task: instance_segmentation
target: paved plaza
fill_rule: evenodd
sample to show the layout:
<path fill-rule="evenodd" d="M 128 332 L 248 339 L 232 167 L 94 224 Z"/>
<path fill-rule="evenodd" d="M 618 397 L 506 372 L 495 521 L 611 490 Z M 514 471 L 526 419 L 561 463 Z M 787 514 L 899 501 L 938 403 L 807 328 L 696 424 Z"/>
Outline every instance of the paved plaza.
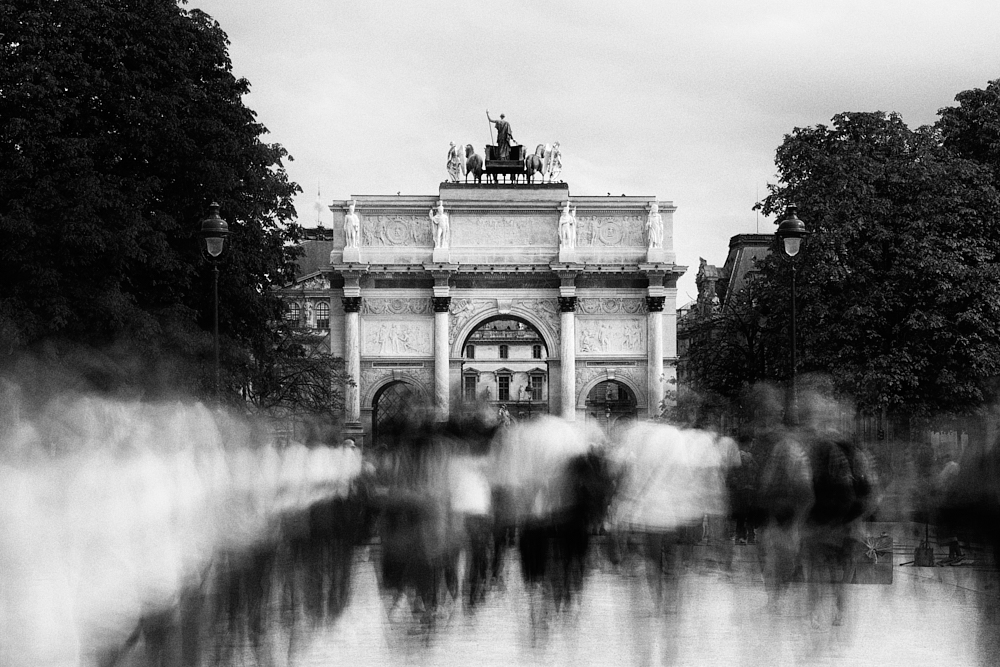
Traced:
<path fill-rule="evenodd" d="M 516 558 L 507 557 L 505 590 L 492 590 L 485 603 L 472 612 L 459 603 L 441 608 L 431 632 L 414 620 L 405 602 L 388 615 L 391 599 L 379 593 L 376 546 L 357 553 L 352 602 L 339 620 L 307 630 L 274 629 L 270 641 L 273 664 L 307 667 L 333 665 L 572 665 L 791 665 L 913 666 L 918 665 L 996 665 L 999 659 L 1000 618 L 992 569 L 898 566 L 908 559 L 904 550 L 896 548 L 893 584 L 849 586 L 847 614 L 840 625 L 833 625 L 832 600 L 824 600 L 818 619 L 808 613 L 805 585 L 797 584 L 775 608 L 769 607 L 754 547 L 734 547 L 732 568 L 727 571 L 704 557 L 708 552 L 695 547 L 677 579 L 677 593 L 662 613 L 654 613 L 643 563 L 633 559 L 613 568 L 598 550 L 592 560 L 582 601 L 569 612 L 531 612 L 540 605 L 523 587 Z M 248 650 L 242 651 L 243 664 L 256 664 Z"/>

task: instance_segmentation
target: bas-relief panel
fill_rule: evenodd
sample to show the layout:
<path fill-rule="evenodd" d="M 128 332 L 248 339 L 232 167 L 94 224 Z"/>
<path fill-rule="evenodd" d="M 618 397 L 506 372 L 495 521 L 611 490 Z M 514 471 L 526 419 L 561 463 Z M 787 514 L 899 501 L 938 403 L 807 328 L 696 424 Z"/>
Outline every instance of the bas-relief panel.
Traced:
<path fill-rule="evenodd" d="M 633 298 L 623 298 L 613 297 L 609 298 L 581 297 L 576 304 L 579 312 L 587 314 L 639 314 L 647 312 L 644 298 L 639 297 Z"/>
<path fill-rule="evenodd" d="M 366 356 L 429 356 L 433 354 L 433 324 L 432 320 L 422 321 L 401 321 L 363 320 L 362 354 Z"/>
<path fill-rule="evenodd" d="M 361 313 L 369 315 L 401 315 L 412 314 L 421 315 L 431 313 L 431 300 L 427 298 L 393 298 L 367 297 L 362 300 Z"/>
<path fill-rule="evenodd" d="M 589 215 L 577 215 L 577 247 L 617 247 L 626 246 L 645 247 L 645 217 L 640 215 L 616 216 L 612 217 Z"/>
<path fill-rule="evenodd" d="M 410 215 L 363 215 L 361 224 L 362 238 L 361 246 L 372 247 L 419 246 L 433 246 L 433 234 L 428 216 Z"/>
<path fill-rule="evenodd" d="M 557 222 L 555 217 L 538 215 L 527 216 L 483 214 L 474 216 L 453 216 L 451 228 L 452 234 L 452 247 L 540 246 L 554 246 L 558 245 L 557 234 Z"/>
<path fill-rule="evenodd" d="M 646 354 L 646 320 L 641 318 L 632 318 L 604 319 L 589 319 L 579 318 L 576 325 L 577 349 L 580 354 Z"/>

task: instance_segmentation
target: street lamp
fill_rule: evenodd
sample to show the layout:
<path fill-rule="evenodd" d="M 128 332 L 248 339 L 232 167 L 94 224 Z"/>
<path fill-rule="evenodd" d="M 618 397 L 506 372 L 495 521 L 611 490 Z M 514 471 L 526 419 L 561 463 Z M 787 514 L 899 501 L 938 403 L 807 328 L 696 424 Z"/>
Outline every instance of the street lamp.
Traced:
<path fill-rule="evenodd" d="M 230 232 L 226 221 L 219 216 L 219 204 L 213 202 L 210 206 L 210 215 L 201 222 L 200 235 L 203 241 L 202 250 L 205 256 L 212 265 L 213 269 L 214 327 L 214 348 L 215 386 L 216 402 L 220 398 L 220 373 L 218 311 L 218 279 L 219 273 L 218 264 L 225 248 L 225 242 Z"/>
<path fill-rule="evenodd" d="M 798 420 L 798 408 L 796 378 L 797 359 L 796 354 L 797 341 L 796 332 L 796 264 L 794 258 L 799 252 L 803 239 L 812 232 L 806 230 L 804 223 L 796 216 L 797 205 L 789 204 L 786 211 L 786 218 L 780 223 L 776 233 L 783 243 L 783 249 L 785 253 L 791 260 L 791 351 L 790 394 L 788 410 L 790 422 L 794 425 Z"/>

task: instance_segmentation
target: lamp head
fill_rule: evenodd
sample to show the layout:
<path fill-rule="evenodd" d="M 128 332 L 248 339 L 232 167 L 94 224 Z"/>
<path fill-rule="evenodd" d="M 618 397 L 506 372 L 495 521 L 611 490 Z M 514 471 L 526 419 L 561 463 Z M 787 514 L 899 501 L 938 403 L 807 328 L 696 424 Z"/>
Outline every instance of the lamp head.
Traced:
<path fill-rule="evenodd" d="M 223 252 L 226 239 L 230 233 L 227 222 L 219 216 L 219 204 L 213 202 L 210 206 L 210 215 L 201 222 L 200 235 L 204 241 L 204 249 L 213 259 L 219 257 Z"/>
<path fill-rule="evenodd" d="M 794 204 L 789 204 L 786 211 L 786 217 L 779 225 L 776 234 L 783 242 L 784 251 L 789 257 L 793 257 L 797 255 L 800 249 L 802 240 L 812 232 L 806 229 L 804 224 L 796 215 L 797 206 Z"/>

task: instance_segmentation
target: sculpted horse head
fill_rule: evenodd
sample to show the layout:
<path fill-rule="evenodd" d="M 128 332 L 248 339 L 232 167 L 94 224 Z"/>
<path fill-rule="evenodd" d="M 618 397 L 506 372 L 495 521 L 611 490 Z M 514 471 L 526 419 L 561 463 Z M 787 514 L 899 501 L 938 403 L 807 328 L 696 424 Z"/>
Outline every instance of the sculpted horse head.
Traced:
<path fill-rule="evenodd" d="M 484 163 L 482 157 L 476 153 L 472 144 L 467 144 L 465 148 L 466 161 L 466 181 L 467 183 L 469 174 L 473 175 L 475 183 L 481 183 Z"/>

